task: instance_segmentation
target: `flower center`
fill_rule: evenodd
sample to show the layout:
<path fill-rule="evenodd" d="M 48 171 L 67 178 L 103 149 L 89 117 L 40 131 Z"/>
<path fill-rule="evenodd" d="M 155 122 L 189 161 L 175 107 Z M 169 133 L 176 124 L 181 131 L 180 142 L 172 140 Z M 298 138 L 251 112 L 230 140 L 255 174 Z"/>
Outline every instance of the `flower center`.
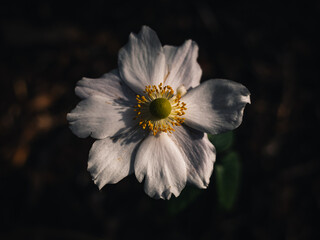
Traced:
<path fill-rule="evenodd" d="M 187 110 L 185 102 L 180 101 L 182 95 L 186 93 L 185 87 L 181 86 L 177 89 L 177 94 L 174 94 L 173 88 L 167 85 L 163 87 L 161 82 L 157 87 L 156 85 L 150 86 L 150 85 L 145 87 L 144 95 L 140 96 L 141 95 L 136 95 L 137 105 L 133 107 L 136 112 L 136 117 L 133 119 L 138 119 L 140 125 L 143 129 L 147 129 L 155 135 L 159 132 L 167 132 L 171 133 L 174 129 L 175 126 L 180 126 L 184 122 L 185 118 L 180 117 L 185 114 L 185 110 Z"/>
<path fill-rule="evenodd" d="M 158 98 L 154 100 L 153 100 L 149 106 L 150 113 L 155 117 L 159 119 L 163 119 L 168 117 L 170 115 L 172 108 L 170 102 L 165 98 Z"/>

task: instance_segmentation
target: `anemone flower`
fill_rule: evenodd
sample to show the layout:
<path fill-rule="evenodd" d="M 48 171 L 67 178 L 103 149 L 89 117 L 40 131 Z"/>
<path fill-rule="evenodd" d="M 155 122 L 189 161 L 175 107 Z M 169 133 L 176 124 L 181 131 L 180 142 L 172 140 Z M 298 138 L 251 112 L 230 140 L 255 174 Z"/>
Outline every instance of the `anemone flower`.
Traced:
<path fill-rule="evenodd" d="M 207 80 L 200 84 L 202 70 L 197 62 L 198 52 L 198 46 L 194 41 L 188 40 L 179 47 L 166 45 L 162 46 L 156 33 L 147 26 L 143 26 L 139 34 L 130 34 L 128 43 L 119 51 L 118 60 L 118 68 L 97 79 L 84 78 L 78 82 L 75 91 L 82 100 L 67 116 L 72 132 L 80 138 L 84 138 L 90 136 L 96 139 L 89 153 L 88 169 L 96 185 L 101 189 L 104 185 L 117 183 L 125 177 L 134 173 L 139 182 L 144 181 L 145 192 L 151 197 L 156 198 L 169 199 L 173 193 L 177 197 L 188 182 L 200 188 L 204 188 L 208 186 L 213 169 L 216 154 L 215 149 L 208 139 L 207 133 L 216 134 L 235 129 L 241 124 L 245 105 L 250 102 L 250 94 L 246 87 L 236 82 L 220 79 Z"/>

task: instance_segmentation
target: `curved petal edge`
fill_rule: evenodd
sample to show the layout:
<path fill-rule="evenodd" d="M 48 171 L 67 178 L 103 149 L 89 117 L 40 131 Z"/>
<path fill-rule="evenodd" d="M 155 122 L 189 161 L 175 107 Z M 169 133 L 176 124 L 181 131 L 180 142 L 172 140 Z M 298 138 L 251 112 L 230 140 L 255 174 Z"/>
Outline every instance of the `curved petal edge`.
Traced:
<path fill-rule="evenodd" d="M 250 93 L 246 87 L 241 84 L 229 80 L 221 79 L 216 79 L 212 80 L 208 80 L 197 87 L 188 91 L 186 95 L 181 100 L 186 103 L 187 110 L 185 116 L 185 124 L 200 131 L 212 134 L 216 134 L 235 129 L 241 124 L 243 116 L 244 109 L 247 103 L 250 103 Z"/>
<path fill-rule="evenodd" d="M 166 133 L 162 133 L 156 136 L 150 135 L 141 143 L 136 156 L 134 167 L 136 177 L 140 183 L 144 180 L 145 192 L 151 197 L 158 199 L 169 199 L 173 193 L 177 197 L 185 186 L 187 179 L 187 174 L 186 165 L 182 155 L 179 149 Z"/>

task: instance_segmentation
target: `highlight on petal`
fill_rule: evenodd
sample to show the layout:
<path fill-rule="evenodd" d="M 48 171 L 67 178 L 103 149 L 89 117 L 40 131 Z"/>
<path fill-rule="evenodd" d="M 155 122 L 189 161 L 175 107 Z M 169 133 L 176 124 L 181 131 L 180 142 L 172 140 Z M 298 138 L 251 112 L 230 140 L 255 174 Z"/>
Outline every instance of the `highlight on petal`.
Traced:
<path fill-rule="evenodd" d="M 168 74 L 167 78 L 164 83 L 173 87 L 173 89 L 177 89 L 179 86 L 184 85 L 186 89 L 193 88 L 200 84 L 200 80 L 202 73 L 200 66 L 197 61 L 198 53 L 198 46 L 195 42 L 191 40 L 187 40 L 181 47 L 177 47 L 166 45 L 163 47 L 166 58 L 166 62 L 168 69 L 167 68 Z"/>
<path fill-rule="evenodd" d="M 123 136 L 116 138 L 107 138 L 100 140 L 95 141 L 91 149 L 89 154 L 88 169 L 96 185 L 101 189 L 104 185 L 117 183 L 125 177 L 133 173 L 133 164 L 137 148 L 144 135 L 139 132 L 132 131 Z"/>
<path fill-rule="evenodd" d="M 67 115 L 67 119 L 69 123 L 70 128 L 74 134 L 81 138 L 87 137 L 90 135 L 94 138 L 98 139 L 102 139 L 115 134 L 135 125 L 136 124 L 133 119 L 134 115 L 134 111 L 132 111 L 131 107 L 120 104 L 103 97 L 99 96 L 92 96 L 82 101 Z"/>
<path fill-rule="evenodd" d="M 120 77 L 118 70 L 114 70 L 105 74 L 99 78 L 95 79 L 87 78 L 83 78 L 79 81 L 77 83 L 75 90 L 76 95 L 83 99 L 87 98 L 91 96 L 100 96 L 110 99 L 108 100 L 113 100 L 126 102 L 130 101 L 135 102 L 135 94 L 123 81 Z"/>
<path fill-rule="evenodd" d="M 241 84 L 232 81 L 221 79 L 215 79 L 213 80 L 208 80 L 197 87 L 188 91 L 186 95 L 181 99 L 186 103 L 187 109 L 185 116 L 185 124 L 200 131 L 206 132 L 212 134 L 216 134 L 235 129 L 241 124 L 245 105 L 250 102 L 250 93 L 246 87 Z"/>
<path fill-rule="evenodd" d="M 151 197 L 155 198 L 170 199 L 172 193 L 177 197 L 185 186 L 187 179 L 187 171 L 185 162 L 179 149 L 166 133 L 161 133 L 156 136 L 150 135 L 141 143 L 137 153 L 134 166 L 135 174 L 139 182 L 145 181 L 144 185 L 145 187 L 145 192 Z"/>
<path fill-rule="evenodd" d="M 169 135 L 174 142 L 179 148 L 184 155 L 184 158 L 186 162 L 187 170 L 187 179 L 189 183 L 193 184 L 202 189 L 206 188 L 209 184 L 213 169 L 214 164 L 216 157 L 216 151 L 213 145 L 208 139 L 207 134 L 204 133 L 184 125 L 181 127 L 176 129 L 174 133 Z"/>
<path fill-rule="evenodd" d="M 119 52 L 118 59 L 119 71 L 122 78 L 127 85 L 133 90 L 137 93 L 141 94 L 147 85 L 157 85 L 162 82 L 165 76 L 166 65 L 165 60 L 165 56 L 160 42 L 157 35 L 153 30 L 144 25 L 138 35 L 131 33 L 129 37 L 129 41 Z"/>
<path fill-rule="evenodd" d="M 198 45 L 190 39 L 178 47 L 166 45 L 162 47 L 156 32 L 144 25 L 138 34 L 131 33 L 127 44 L 119 51 L 118 60 L 118 69 L 112 71 L 97 79 L 84 78 L 78 82 L 75 91 L 82 100 L 67 116 L 72 132 L 80 138 L 91 136 L 99 140 L 94 143 L 89 153 L 88 170 L 100 189 L 106 184 L 116 183 L 128 175 L 134 172 L 136 177 L 140 182 L 144 181 L 145 192 L 151 197 L 155 198 L 170 199 L 173 193 L 177 198 L 187 182 L 195 185 L 200 188 L 204 188 L 208 186 L 213 169 L 216 156 L 216 149 L 210 142 L 206 133 L 216 134 L 232 130 L 241 124 L 245 105 L 250 102 L 250 94 L 247 88 L 238 83 L 222 79 L 210 80 L 199 85 L 202 71 L 197 61 L 198 53 Z"/>

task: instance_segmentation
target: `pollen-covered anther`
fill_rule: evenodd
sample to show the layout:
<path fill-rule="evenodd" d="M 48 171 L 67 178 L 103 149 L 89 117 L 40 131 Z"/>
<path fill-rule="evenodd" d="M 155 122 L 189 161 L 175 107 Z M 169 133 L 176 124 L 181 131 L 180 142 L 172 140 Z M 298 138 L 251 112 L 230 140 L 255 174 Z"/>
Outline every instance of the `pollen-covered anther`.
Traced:
<path fill-rule="evenodd" d="M 183 123 L 185 119 L 181 117 L 185 114 L 186 109 L 186 104 L 179 99 L 187 92 L 183 86 L 178 88 L 176 94 L 174 94 L 174 91 L 170 85 L 163 86 L 161 82 L 158 86 L 154 85 L 152 86 L 150 85 L 146 86 L 143 92 L 146 95 L 136 95 L 137 105 L 133 107 L 135 112 L 136 110 L 136 115 L 134 119 L 138 119 L 138 124 L 144 129 L 151 131 L 155 135 L 159 132 L 173 133 L 171 132 L 176 130 L 172 127 L 179 126 Z"/>

